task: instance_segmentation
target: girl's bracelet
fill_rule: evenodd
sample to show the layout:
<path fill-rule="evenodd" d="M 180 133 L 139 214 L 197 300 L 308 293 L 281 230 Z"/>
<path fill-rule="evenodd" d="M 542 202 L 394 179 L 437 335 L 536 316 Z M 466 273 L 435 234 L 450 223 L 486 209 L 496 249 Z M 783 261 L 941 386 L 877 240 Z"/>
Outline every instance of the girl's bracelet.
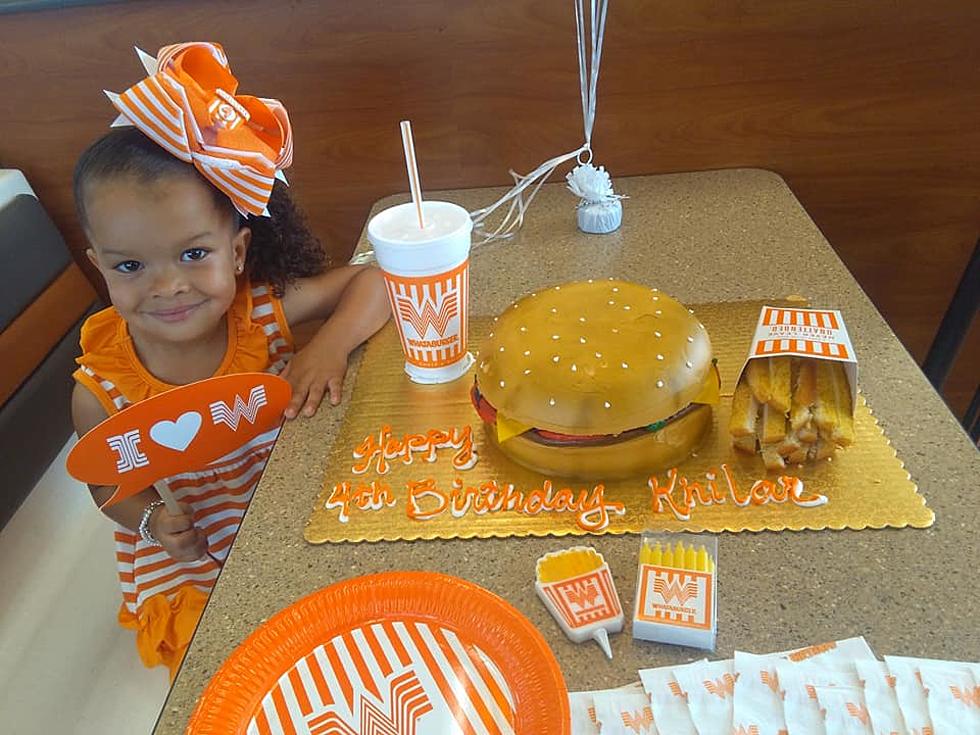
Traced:
<path fill-rule="evenodd" d="M 158 508 L 164 505 L 164 500 L 158 499 L 148 504 L 145 508 L 138 528 L 139 534 L 143 541 L 149 544 L 156 545 L 161 545 L 159 541 L 154 537 L 150 529 L 149 524 L 152 513 Z"/>

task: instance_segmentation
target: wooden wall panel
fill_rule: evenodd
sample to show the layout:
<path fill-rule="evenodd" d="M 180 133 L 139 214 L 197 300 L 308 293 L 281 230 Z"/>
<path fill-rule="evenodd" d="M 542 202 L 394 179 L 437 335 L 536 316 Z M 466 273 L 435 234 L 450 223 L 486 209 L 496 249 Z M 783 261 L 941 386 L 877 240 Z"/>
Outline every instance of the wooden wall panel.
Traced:
<path fill-rule="evenodd" d="M 974 241 L 980 221 L 980 4 L 970 0 L 813 2 L 809 0 L 690 0 L 617 0 L 611 3 L 594 139 L 598 157 L 616 176 L 753 165 L 781 173 L 911 352 L 921 361 Z M 172 0 L 166 3 L 137 2 L 0 16 L 0 97 L 3 101 L 0 165 L 23 168 L 76 253 L 85 247 L 70 202 L 70 172 L 76 156 L 114 117 L 100 89 L 122 90 L 138 78 L 140 67 L 130 48 L 134 43 L 150 51 L 177 40 L 214 39 L 224 43 L 245 92 L 280 97 L 294 120 L 298 154 L 289 177 L 314 226 L 338 261 L 351 251 L 372 201 L 405 187 L 396 121 L 412 118 L 425 186 L 431 189 L 508 183 L 507 169 L 528 170 L 547 156 L 577 147 L 581 134 L 571 2 L 525 0 L 303 1 L 284 2 Z M 974 332 L 946 392 L 960 412 L 977 384 L 980 344 Z"/>

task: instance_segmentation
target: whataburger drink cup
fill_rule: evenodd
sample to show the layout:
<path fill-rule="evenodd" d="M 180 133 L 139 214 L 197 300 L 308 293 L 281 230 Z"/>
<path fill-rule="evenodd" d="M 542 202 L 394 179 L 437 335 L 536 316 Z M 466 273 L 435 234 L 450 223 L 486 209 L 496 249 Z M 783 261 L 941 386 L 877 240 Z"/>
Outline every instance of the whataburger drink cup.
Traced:
<path fill-rule="evenodd" d="M 425 227 L 420 227 L 416 208 L 413 203 L 398 204 L 375 215 L 368 224 L 368 235 L 385 278 L 389 298 L 406 360 L 405 371 L 413 382 L 428 384 L 449 382 L 463 375 L 473 364 L 474 358 L 467 350 L 469 256 L 472 222 L 466 209 L 448 202 L 422 201 Z"/>

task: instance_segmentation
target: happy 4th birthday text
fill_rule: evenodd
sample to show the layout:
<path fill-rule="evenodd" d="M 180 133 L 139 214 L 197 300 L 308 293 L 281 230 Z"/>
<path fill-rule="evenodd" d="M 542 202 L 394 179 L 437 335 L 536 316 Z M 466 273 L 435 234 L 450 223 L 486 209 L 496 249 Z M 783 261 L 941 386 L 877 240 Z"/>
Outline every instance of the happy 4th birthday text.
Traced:
<path fill-rule="evenodd" d="M 532 488 L 521 488 L 494 480 L 472 483 L 457 475 L 448 486 L 439 486 L 433 478 L 406 481 L 402 498 L 398 497 L 385 479 L 343 481 L 335 483 L 325 505 L 326 510 L 336 510 L 338 522 L 348 523 L 353 512 L 376 512 L 397 506 L 401 499 L 408 519 L 424 522 L 448 515 L 458 519 L 471 514 L 479 516 L 507 513 L 534 515 L 541 513 L 572 514 L 577 525 L 586 532 L 598 532 L 607 528 L 612 518 L 627 513 L 624 503 L 607 499 L 605 486 L 600 482 L 588 487 L 560 486 L 547 479 Z M 693 480 L 679 474 L 677 468 L 670 468 L 662 485 L 657 475 L 649 478 L 650 508 L 655 515 L 670 514 L 677 520 L 688 521 L 697 508 L 729 503 L 746 510 L 772 503 L 790 503 L 803 508 L 820 506 L 829 502 L 825 495 L 805 492 L 802 479 L 789 475 L 757 480 L 747 487 L 740 487 L 726 463 L 705 472 L 703 481 Z M 395 463 L 410 465 L 418 454 L 424 462 L 436 462 L 438 450 L 453 449 L 452 462 L 455 469 L 465 471 L 474 467 L 478 459 L 471 426 L 453 427 L 446 430 L 431 429 L 422 433 L 395 435 L 388 425 L 358 443 L 353 452 L 352 475 L 363 475 L 372 469 L 379 475 L 386 475 Z"/>

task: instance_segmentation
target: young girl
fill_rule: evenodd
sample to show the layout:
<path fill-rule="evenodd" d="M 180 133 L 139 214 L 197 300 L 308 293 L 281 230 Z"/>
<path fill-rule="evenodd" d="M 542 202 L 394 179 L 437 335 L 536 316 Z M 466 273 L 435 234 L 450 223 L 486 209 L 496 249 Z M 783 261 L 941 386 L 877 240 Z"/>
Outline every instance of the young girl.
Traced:
<path fill-rule="evenodd" d="M 223 52 L 218 44 L 184 44 L 162 49 L 156 60 L 145 57 L 151 77 L 112 100 L 130 127 L 114 130 L 93 144 L 78 160 L 74 184 L 78 213 L 92 247 L 86 252 L 105 280 L 113 306 L 90 317 L 83 326 L 72 408 L 75 429 L 81 436 L 116 411 L 178 385 L 234 372 L 265 371 L 282 374 L 294 388 L 286 417 L 313 416 L 324 396 L 338 404 L 349 353 L 384 324 L 390 312 L 378 270 L 348 266 L 325 270 L 325 256 L 281 184 L 271 178 L 292 157 L 288 119 L 277 101 L 238 97 Z M 116 523 L 117 562 L 124 600 L 118 617 L 122 625 L 137 631 L 137 645 L 144 665 L 166 664 L 174 676 L 275 441 L 278 429 L 260 436 L 203 470 L 166 479 L 184 512 L 170 515 L 153 487 L 104 510 Z M 304 322 L 326 319 L 310 343 L 294 356 L 291 328 Z M 185 131 L 183 146 L 173 146 L 172 136 L 146 109 Z M 90 487 L 99 506 L 113 494 L 113 487 Z M 225 156 L 221 167 L 206 165 L 218 154 Z"/>

